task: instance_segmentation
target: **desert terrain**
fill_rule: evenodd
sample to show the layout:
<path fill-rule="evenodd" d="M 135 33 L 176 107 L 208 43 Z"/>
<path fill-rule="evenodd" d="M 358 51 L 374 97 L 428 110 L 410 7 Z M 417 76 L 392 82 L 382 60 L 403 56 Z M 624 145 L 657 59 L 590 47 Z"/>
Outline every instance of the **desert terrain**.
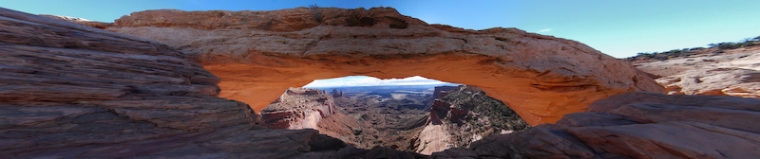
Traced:
<path fill-rule="evenodd" d="M 270 11 L 199 11 L 159 10 L 139 11 L 107 23 L 55 16 L 43 16 L 0 8 L 0 158 L 335 158 L 708 158 L 756 158 L 760 153 L 760 101 L 758 97 L 758 47 L 749 45 L 687 49 L 620 59 L 605 54 L 578 41 L 533 33 L 514 28 L 465 29 L 441 24 L 430 24 L 387 7 L 346 9 L 338 8 L 300 7 Z M 467 85 L 463 87 L 441 87 L 437 89 L 365 92 L 348 89 L 323 90 L 296 88 L 317 79 L 341 77 L 350 75 L 362 75 L 384 78 L 420 76 Z"/>

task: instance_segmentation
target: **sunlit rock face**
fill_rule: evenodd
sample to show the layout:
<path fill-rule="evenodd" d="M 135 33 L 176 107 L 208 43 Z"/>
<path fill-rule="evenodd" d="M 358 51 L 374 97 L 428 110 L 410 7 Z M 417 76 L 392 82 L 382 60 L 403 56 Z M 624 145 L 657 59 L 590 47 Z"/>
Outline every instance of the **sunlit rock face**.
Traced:
<path fill-rule="evenodd" d="M 749 98 L 760 98 L 760 63 L 760 47 L 756 46 L 749 46 L 741 48 L 725 50 L 719 50 L 715 48 L 704 49 L 691 52 L 693 55 L 682 57 L 675 57 L 664 60 L 636 60 L 634 64 L 638 69 L 651 74 L 657 78 L 656 81 L 665 87 L 665 91 L 669 94 L 704 95 L 722 95 L 735 96 Z"/>
<path fill-rule="evenodd" d="M 627 63 L 601 53 L 579 42 L 531 33 L 512 28 L 496 28 L 481 30 L 468 30 L 442 25 L 430 25 L 417 19 L 402 15 L 392 8 L 352 9 L 322 8 L 297 8 L 272 11 L 204 11 L 190 12 L 174 10 L 160 10 L 137 12 L 119 19 L 108 30 L 162 42 L 185 53 L 222 80 L 220 96 L 245 102 L 258 112 L 279 96 L 282 90 L 307 84 L 315 79 L 332 78 L 353 75 L 363 75 L 384 78 L 398 78 L 418 75 L 443 81 L 466 84 L 480 87 L 489 95 L 505 102 L 530 124 L 553 123 L 565 114 L 584 111 L 591 102 L 613 95 L 633 91 L 662 92 L 661 87 Z"/>
<path fill-rule="evenodd" d="M 322 151 L 332 151 L 343 146 L 340 140 L 324 136 L 313 130 L 267 130 L 258 124 L 257 115 L 245 103 L 216 97 L 220 90 L 217 84 L 219 79 L 179 52 L 157 42 L 84 26 L 60 20 L 28 14 L 0 8 L 0 158 L 325 158 L 330 155 Z"/>
<path fill-rule="evenodd" d="M 434 96 L 439 95 L 430 108 L 430 114 L 427 123 L 419 134 L 415 142 L 416 147 L 415 151 L 422 154 L 429 154 L 452 148 L 465 148 L 470 146 L 470 144 L 485 137 L 493 135 L 510 133 L 529 129 L 528 124 L 518 116 L 515 112 L 499 101 L 489 97 L 478 88 L 470 86 L 463 86 L 458 87 L 444 86 L 435 88 Z"/>
<path fill-rule="evenodd" d="M 271 129 L 317 129 L 317 125 L 321 119 L 326 118 L 335 113 L 336 109 L 332 95 L 322 91 L 314 89 L 298 88 L 288 88 L 278 99 L 261 111 L 262 120 L 267 127 Z"/>

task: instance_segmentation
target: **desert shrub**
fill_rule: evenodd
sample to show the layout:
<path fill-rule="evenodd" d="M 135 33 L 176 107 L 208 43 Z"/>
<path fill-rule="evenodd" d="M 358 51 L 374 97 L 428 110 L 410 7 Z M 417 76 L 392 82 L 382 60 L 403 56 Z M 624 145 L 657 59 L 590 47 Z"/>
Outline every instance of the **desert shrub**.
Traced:
<path fill-rule="evenodd" d="M 318 6 L 315 4 L 313 4 L 308 7 L 311 9 L 312 15 L 313 17 L 316 21 L 321 23 L 323 20 L 322 9 Z"/>

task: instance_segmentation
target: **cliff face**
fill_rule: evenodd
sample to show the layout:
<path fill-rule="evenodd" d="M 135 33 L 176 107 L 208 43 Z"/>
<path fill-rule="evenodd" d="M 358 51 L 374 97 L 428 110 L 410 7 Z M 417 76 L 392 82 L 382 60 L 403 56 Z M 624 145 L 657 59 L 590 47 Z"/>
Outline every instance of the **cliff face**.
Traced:
<path fill-rule="evenodd" d="M 633 91 L 661 92 L 662 88 L 647 76 L 636 70 L 628 63 L 603 54 L 583 44 L 574 41 L 535 34 L 512 28 L 495 28 L 483 30 L 468 30 L 442 25 L 429 25 L 421 21 L 401 14 L 390 8 L 354 9 L 320 8 L 298 8 L 273 11 L 243 11 L 239 12 L 219 11 L 191 12 L 172 10 L 165 10 L 137 12 L 119 19 L 108 30 L 162 42 L 185 53 L 222 80 L 220 97 L 233 99 L 247 103 L 256 111 L 260 111 L 279 96 L 279 92 L 290 87 L 300 87 L 315 79 L 332 78 L 353 75 L 364 75 L 382 78 L 399 78 L 417 75 L 440 80 L 477 86 L 490 95 L 505 102 L 530 124 L 552 123 L 565 114 L 584 111 L 591 102 L 613 95 Z"/>
<path fill-rule="evenodd" d="M 261 117 L 267 127 L 271 129 L 304 129 L 308 128 L 313 129 L 317 129 L 317 125 L 321 119 L 326 118 L 335 113 L 336 109 L 333 98 L 331 95 L 315 89 L 295 88 L 290 88 L 276 100 L 261 112 Z"/>
<path fill-rule="evenodd" d="M 499 134 L 504 134 L 528 129 L 530 126 L 513 111 L 507 106 L 495 99 L 488 97 L 481 89 L 470 86 L 461 86 L 459 87 L 436 87 L 436 93 L 441 95 L 431 106 L 428 123 L 419 134 L 416 147 L 416 151 L 422 154 L 429 154 L 447 149 L 459 147 L 464 148 L 470 146 L 470 144 L 487 136 Z"/>

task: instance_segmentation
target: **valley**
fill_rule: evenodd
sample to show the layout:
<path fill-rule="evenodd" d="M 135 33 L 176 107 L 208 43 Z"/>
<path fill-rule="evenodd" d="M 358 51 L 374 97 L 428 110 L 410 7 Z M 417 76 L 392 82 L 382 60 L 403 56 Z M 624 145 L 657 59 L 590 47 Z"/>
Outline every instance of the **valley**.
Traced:
<path fill-rule="evenodd" d="M 268 128 L 279 128 L 298 129 L 307 128 L 316 129 L 321 133 L 341 140 L 346 143 L 361 149 L 372 149 L 378 147 L 385 147 L 400 151 L 415 152 L 427 155 L 450 148 L 465 147 L 473 142 L 493 134 L 505 134 L 530 128 L 517 114 L 499 101 L 489 97 L 476 87 L 466 86 L 410 85 L 412 86 L 377 86 L 310 88 L 290 88 L 276 101 L 262 111 L 262 118 Z M 290 107 L 291 111 L 305 110 L 292 113 L 288 120 L 281 120 L 283 115 L 275 115 L 271 110 Z M 289 125 L 317 125 L 310 127 L 296 126 L 284 127 L 282 121 L 287 121 Z M 322 119 L 315 120 L 308 114 L 322 114 Z M 325 113 L 325 110 L 333 108 L 334 112 Z"/>

